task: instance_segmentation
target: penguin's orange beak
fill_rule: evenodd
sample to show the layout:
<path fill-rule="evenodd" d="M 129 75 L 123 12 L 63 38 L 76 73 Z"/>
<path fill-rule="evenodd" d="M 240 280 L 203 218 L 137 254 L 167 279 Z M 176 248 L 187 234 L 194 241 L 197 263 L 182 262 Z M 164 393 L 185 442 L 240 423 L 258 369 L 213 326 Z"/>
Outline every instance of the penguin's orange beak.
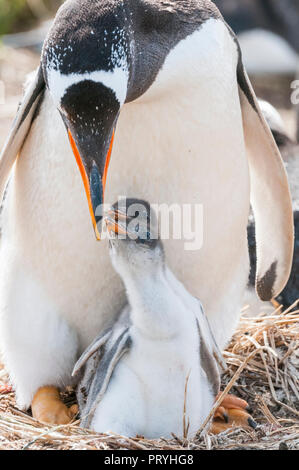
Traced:
<path fill-rule="evenodd" d="M 68 128 L 68 134 L 72 150 L 76 160 L 81 176 L 87 198 L 88 205 L 91 218 L 97 240 L 101 240 L 101 230 L 98 225 L 102 218 L 101 211 L 98 214 L 97 209 L 103 204 L 109 165 L 111 157 L 114 140 L 115 129 L 113 129 L 108 151 L 105 158 L 104 165 L 103 174 L 100 176 L 96 165 L 93 165 L 91 169 L 88 168 L 88 165 L 84 164 L 84 157 L 81 156 L 75 141 L 70 130 Z"/>
<path fill-rule="evenodd" d="M 66 127 L 71 146 L 81 175 L 87 199 L 90 214 L 96 237 L 99 241 L 102 228 L 104 195 L 106 184 L 109 164 L 111 156 L 116 125 L 120 111 L 120 104 L 113 91 L 106 87 L 101 83 L 85 80 L 68 88 L 60 103 L 60 110 L 62 118 Z"/>

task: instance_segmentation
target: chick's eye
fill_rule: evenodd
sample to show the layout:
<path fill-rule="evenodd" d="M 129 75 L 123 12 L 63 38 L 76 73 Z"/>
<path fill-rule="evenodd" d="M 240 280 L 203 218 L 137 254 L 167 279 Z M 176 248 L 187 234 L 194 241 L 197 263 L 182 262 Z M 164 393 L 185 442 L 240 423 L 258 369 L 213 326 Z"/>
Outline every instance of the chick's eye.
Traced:
<path fill-rule="evenodd" d="M 140 243 L 145 243 L 151 239 L 151 237 L 150 232 L 146 232 L 145 236 L 140 237 Z"/>

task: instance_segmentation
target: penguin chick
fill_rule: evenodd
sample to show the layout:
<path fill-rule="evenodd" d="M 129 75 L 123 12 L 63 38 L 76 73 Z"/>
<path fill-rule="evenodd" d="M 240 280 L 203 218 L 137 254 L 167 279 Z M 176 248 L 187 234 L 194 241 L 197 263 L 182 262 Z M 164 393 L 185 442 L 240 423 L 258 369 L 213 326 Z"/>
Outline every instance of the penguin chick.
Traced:
<path fill-rule="evenodd" d="M 84 373 L 78 387 L 78 399 L 81 415 L 81 426 L 100 432 L 112 431 L 122 435 L 142 435 L 148 438 L 171 437 L 171 433 L 182 436 L 187 434 L 193 437 L 211 410 L 220 386 L 219 364 L 223 366 L 223 359 L 215 341 L 199 300 L 190 294 L 167 267 L 162 243 L 158 235 L 158 220 L 147 202 L 128 198 L 119 205 L 115 204 L 108 213 L 106 219 L 109 234 L 110 254 L 113 266 L 123 280 L 127 293 L 128 303 L 111 329 L 107 330 L 88 348 L 75 366 L 73 376 L 84 366 Z"/>

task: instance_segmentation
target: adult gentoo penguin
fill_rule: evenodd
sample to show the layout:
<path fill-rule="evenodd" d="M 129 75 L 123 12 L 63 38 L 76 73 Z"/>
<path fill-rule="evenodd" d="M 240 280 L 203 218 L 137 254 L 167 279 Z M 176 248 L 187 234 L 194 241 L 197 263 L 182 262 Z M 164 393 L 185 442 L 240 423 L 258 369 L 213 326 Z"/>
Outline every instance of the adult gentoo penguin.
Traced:
<path fill-rule="evenodd" d="M 124 435 L 134 436 L 141 435 L 148 438 L 171 437 L 171 432 L 183 437 L 184 429 L 182 417 L 185 403 L 185 421 L 189 423 L 189 435 L 193 437 L 208 415 L 220 390 L 220 368 L 226 368 L 206 318 L 200 301 L 191 295 L 168 268 L 162 243 L 158 235 L 159 231 L 156 214 L 147 202 L 136 199 L 127 199 L 115 203 L 107 215 L 106 221 L 110 235 L 110 254 L 113 266 L 124 282 L 128 301 L 113 327 L 101 333 L 79 360 L 74 370 L 75 375 L 84 367 L 84 374 L 79 383 L 77 395 L 80 409 L 82 427 L 89 427 L 98 432 L 112 431 Z"/>
<path fill-rule="evenodd" d="M 169 266 L 191 294 L 200 297 L 218 344 L 222 348 L 229 339 L 236 325 L 249 270 L 246 230 L 249 208 L 250 189 L 256 218 L 258 259 L 257 291 L 264 300 L 279 294 L 288 279 L 293 251 L 293 233 L 292 210 L 287 180 L 278 149 L 262 116 L 243 66 L 238 42 L 213 3 L 206 0 L 170 1 L 154 0 L 67 0 L 60 9 L 44 45 L 40 68 L 27 90 L 0 160 L 0 191 L 2 195 L 11 174 L 4 208 L 0 260 L 0 279 L 1 343 L 20 407 L 28 408 L 34 398 L 33 414 L 36 418 L 51 422 L 67 422 L 70 413 L 64 405 L 58 405 L 55 387 L 61 387 L 68 383 L 77 357 L 100 331 L 110 326 L 125 300 L 124 287 L 112 268 L 105 243 L 97 243 L 91 229 L 89 212 L 98 238 L 101 218 L 97 208 L 102 201 L 106 182 L 105 202 L 113 203 L 119 195 L 136 196 L 160 204 L 202 204 L 204 209 L 203 246 L 199 251 L 184 251 L 184 240 L 167 240 L 165 245 Z M 53 401 L 51 391 L 42 415 L 38 403 L 45 401 L 45 386 L 53 386 Z M 114 137 L 114 147 L 108 178 L 107 173 Z M 83 186 L 87 195 L 87 204 L 83 194 Z"/>

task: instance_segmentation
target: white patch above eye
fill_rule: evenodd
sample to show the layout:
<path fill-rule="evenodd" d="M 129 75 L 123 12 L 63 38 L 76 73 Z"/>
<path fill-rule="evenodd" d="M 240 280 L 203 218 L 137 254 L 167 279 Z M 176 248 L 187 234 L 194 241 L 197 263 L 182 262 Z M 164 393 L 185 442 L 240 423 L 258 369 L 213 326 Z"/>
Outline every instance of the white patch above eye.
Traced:
<path fill-rule="evenodd" d="M 129 72 L 121 67 L 117 67 L 112 71 L 96 71 L 88 73 L 82 73 L 62 74 L 60 71 L 53 68 L 48 69 L 48 85 L 51 94 L 57 107 L 60 107 L 62 99 L 70 87 L 83 81 L 88 80 L 101 84 L 113 91 L 113 92 L 121 107 L 123 105 L 126 99 L 128 83 Z"/>

